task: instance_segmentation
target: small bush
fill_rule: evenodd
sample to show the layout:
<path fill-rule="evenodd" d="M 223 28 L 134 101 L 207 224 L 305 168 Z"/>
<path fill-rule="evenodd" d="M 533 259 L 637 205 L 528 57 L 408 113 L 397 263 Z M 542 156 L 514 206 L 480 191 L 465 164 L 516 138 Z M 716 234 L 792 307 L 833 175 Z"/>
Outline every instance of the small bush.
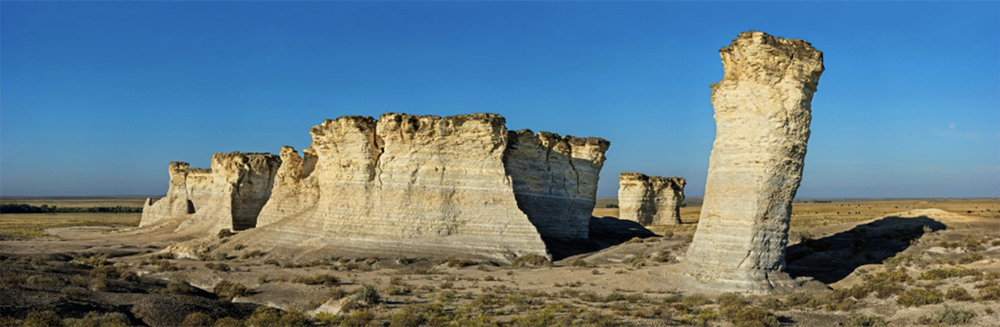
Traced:
<path fill-rule="evenodd" d="M 242 320 L 231 317 L 226 317 L 215 320 L 213 327 L 243 327 L 244 323 Z"/>
<path fill-rule="evenodd" d="M 748 302 L 742 295 L 735 293 L 724 293 L 716 298 L 716 302 L 719 304 L 720 314 L 724 317 L 730 319 L 735 318 L 735 315 L 743 310 L 747 306 Z"/>
<path fill-rule="evenodd" d="M 352 312 L 349 316 L 343 318 L 340 322 L 340 326 L 358 327 L 367 326 L 375 319 L 376 315 L 370 311 L 364 310 Z"/>
<path fill-rule="evenodd" d="M 245 296 L 251 294 L 251 290 L 242 284 L 240 283 L 234 283 L 227 280 L 223 280 L 217 283 L 213 289 L 213 292 L 218 296 L 220 300 L 227 301 L 231 301 L 234 297 Z"/>
<path fill-rule="evenodd" d="M 979 275 L 982 273 L 976 270 L 966 269 L 959 267 L 947 267 L 943 268 L 939 268 L 926 271 L 921 275 L 920 280 L 939 280 L 951 278 L 969 276 Z"/>
<path fill-rule="evenodd" d="M 949 288 L 945 295 L 945 299 L 960 301 L 973 301 L 974 299 L 968 292 L 965 288 L 957 286 Z"/>
<path fill-rule="evenodd" d="M 161 290 L 161 294 L 168 295 L 182 295 L 195 294 L 195 290 L 186 284 L 181 282 L 170 282 L 165 289 Z"/>
<path fill-rule="evenodd" d="M 580 259 L 576 259 L 578 260 L 573 261 L 571 265 L 574 267 L 585 268 L 590 267 L 590 264 L 584 260 Z"/>
<path fill-rule="evenodd" d="M 730 321 L 736 326 L 741 327 L 773 327 L 780 326 L 776 316 L 766 309 L 759 307 L 746 307 L 736 313 Z"/>
<path fill-rule="evenodd" d="M 848 322 L 844 327 L 886 327 L 887 323 L 884 319 L 878 316 L 859 314 L 852 314 Z"/>
<path fill-rule="evenodd" d="M 475 265 L 479 264 L 479 262 L 467 259 L 459 259 L 451 257 L 447 257 L 449 258 L 435 260 L 434 263 L 437 265 L 445 264 L 448 267 L 460 267 L 458 268 Z"/>
<path fill-rule="evenodd" d="M 186 316 L 181 323 L 180 327 L 199 327 L 212 326 L 214 321 L 210 316 L 204 313 L 200 312 L 195 312 Z"/>
<path fill-rule="evenodd" d="M 364 303 L 369 306 L 378 304 L 382 302 L 382 299 L 378 292 L 377 288 L 371 285 L 364 285 L 358 292 L 355 297 L 355 299 Z"/>
<path fill-rule="evenodd" d="M 92 311 L 82 318 L 78 319 L 69 318 L 64 320 L 65 325 L 73 327 L 123 327 L 132 326 L 128 317 L 122 313 L 116 312 L 101 313 Z"/>
<path fill-rule="evenodd" d="M 925 316 L 918 318 L 918 323 L 928 325 L 949 325 L 966 324 L 970 322 L 976 315 L 972 312 L 953 308 L 945 305 L 943 310 L 933 315 Z"/>
<path fill-rule="evenodd" d="M 792 294 L 791 294 L 784 299 L 784 304 L 789 307 L 798 307 L 803 306 L 810 302 L 810 301 L 814 300 L 813 296 L 807 293 L 803 292 L 797 292 Z"/>
<path fill-rule="evenodd" d="M 512 262 L 512 266 L 519 267 L 541 267 L 550 265 L 550 260 L 546 257 L 535 253 L 531 253 L 518 257 Z"/>
<path fill-rule="evenodd" d="M 83 288 L 74 286 L 69 286 L 62 289 L 61 293 L 65 298 L 73 300 L 78 300 L 83 298 L 87 295 L 87 291 Z"/>
<path fill-rule="evenodd" d="M 260 257 L 265 255 L 262 251 L 258 250 L 255 250 L 242 254 L 240 258 L 243 259 L 249 259 L 257 257 Z"/>
<path fill-rule="evenodd" d="M 219 239 L 221 239 L 229 237 L 235 235 L 230 229 L 221 229 L 218 233 L 217 235 Z"/>
<path fill-rule="evenodd" d="M 339 279 L 333 275 L 325 274 L 321 274 L 310 277 L 300 276 L 296 276 L 289 280 L 292 283 L 299 283 L 309 285 L 335 285 L 339 283 Z"/>
<path fill-rule="evenodd" d="M 264 327 L 266 326 L 299 327 L 309 326 L 309 321 L 304 314 L 300 312 L 290 311 L 283 311 L 269 307 L 262 306 L 257 308 L 251 316 L 247 320 L 246 325 Z"/>
<path fill-rule="evenodd" d="M 942 302 L 944 295 L 937 289 L 914 288 L 904 291 L 897 299 L 897 303 L 908 307 L 911 306 L 919 306 L 929 304 L 934 304 Z"/>
<path fill-rule="evenodd" d="M 223 263 L 206 263 L 205 266 L 207 268 L 215 271 L 226 272 L 230 271 L 232 269 L 227 264 Z"/>
<path fill-rule="evenodd" d="M 994 286 L 989 286 L 982 288 L 979 292 L 979 300 L 984 301 L 991 301 L 1000 300 L 1000 287 Z"/>
<path fill-rule="evenodd" d="M 36 284 L 34 285 L 43 284 L 54 284 L 59 283 L 59 280 L 41 275 L 33 275 L 28 277 L 25 281 L 28 284 Z"/>
<path fill-rule="evenodd" d="M 26 327 L 42 327 L 63 326 L 61 318 L 53 311 L 43 311 L 39 312 L 29 312 L 22 325 Z"/>

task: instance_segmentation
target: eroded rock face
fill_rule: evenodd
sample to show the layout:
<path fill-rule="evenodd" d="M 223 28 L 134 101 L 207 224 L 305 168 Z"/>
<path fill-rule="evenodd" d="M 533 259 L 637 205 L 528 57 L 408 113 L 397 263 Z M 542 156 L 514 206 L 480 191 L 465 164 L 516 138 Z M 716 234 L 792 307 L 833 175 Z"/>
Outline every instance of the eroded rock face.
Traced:
<path fill-rule="evenodd" d="M 242 230 L 256 226 L 258 214 L 270 197 L 275 175 L 281 162 L 278 156 L 265 153 L 218 153 L 212 156 L 212 169 L 189 168 L 189 164 L 181 162 L 172 162 L 169 169 L 170 177 L 170 185 L 167 195 L 154 203 L 148 198 L 143 211 L 140 227 L 150 226 L 172 219 L 185 219 L 176 231 L 182 231 L 199 228 L 212 233 L 224 228 L 235 230 Z"/>
<path fill-rule="evenodd" d="M 746 32 L 720 51 L 725 73 L 723 80 L 712 86 L 712 102 L 715 109 L 717 132 L 711 155 L 705 197 L 698 228 L 687 255 L 690 275 L 701 281 L 725 289 L 764 292 L 780 291 L 792 285 L 783 273 L 791 204 L 801 179 L 811 116 L 811 101 L 823 68 L 823 55 L 806 41 L 777 38 L 761 32 Z"/>
<path fill-rule="evenodd" d="M 611 143 L 601 138 L 582 138 L 570 136 L 562 136 L 546 132 L 533 133 L 529 130 L 508 131 L 509 143 L 505 149 L 504 163 L 506 171 L 513 183 L 514 194 L 519 207 L 528 217 L 543 236 L 569 241 L 589 240 L 589 223 L 595 203 L 598 178 L 605 159 L 604 155 Z"/>
<path fill-rule="evenodd" d="M 348 116 L 326 121 L 310 130 L 312 145 L 303 151 L 305 159 L 290 147 L 284 147 L 281 153 L 283 164 L 278 170 L 271 199 L 260 214 L 258 232 L 282 246 L 334 247 L 339 251 L 366 253 L 372 252 L 423 255 L 467 254 L 504 260 L 530 253 L 548 255 L 541 236 L 549 232 L 557 237 L 585 239 L 599 172 L 609 143 L 605 140 L 564 137 L 549 133 L 530 134 L 508 133 L 503 117 L 493 114 L 478 114 L 443 117 L 387 113 L 379 118 Z M 541 160 L 540 171 L 518 166 L 533 160 Z M 518 195 L 529 184 L 547 190 Z M 551 205 L 539 204 L 541 195 L 547 195 Z M 513 142 L 529 145 L 511 150 Z M 557 230 L 561 223 L 568 231 Z"/>
<path fill-rule="evenodd" d="M 618 192 L 619 208 L 619 218 L 634 221 L 644 226 L 653 225 L 673 225 L 681 223 L 679 209 L 684 200 L 684 195 L 683 191 L 686 184 L 686 179 L 678 177 L 669 177 L 651 176 L 634 172 L 627 172 L 619 175 L 620 187 Z"/>

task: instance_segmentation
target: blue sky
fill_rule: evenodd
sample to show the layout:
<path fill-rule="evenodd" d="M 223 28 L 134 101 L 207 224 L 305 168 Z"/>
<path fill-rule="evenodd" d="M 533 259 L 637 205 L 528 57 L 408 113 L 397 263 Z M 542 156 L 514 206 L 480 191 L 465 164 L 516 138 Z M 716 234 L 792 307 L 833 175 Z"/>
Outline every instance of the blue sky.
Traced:
<path fill-rule="evenodd" d="M 997 197 L 1000 189 L 1000 2 L 282 2 L 1 2 L 0 7 L 0 195 L 163 195 L 167 188 L 167 162 L 184 161 L 206 168 L 213 152 L 277 152 L 285 144 L 301 150 L 309 145 L 308 128 L 332 117 L 399 112 L 440 115 L 491 112 L 506 116 L 508 128 L 602 137 L 612 142 L 601 177 L 598 196 L 616 196 L 618 173 L 629 171 L 688 178 L 687 195 L 702 196 L 715 129 L 709 85 L 722 79 L 722 66 L 717 52 L 743 31 L 755 29 L 779 36 L 807 40 L 824 53 L 826 67 L 813 102 L 812 133 L 799 197 Z"/>

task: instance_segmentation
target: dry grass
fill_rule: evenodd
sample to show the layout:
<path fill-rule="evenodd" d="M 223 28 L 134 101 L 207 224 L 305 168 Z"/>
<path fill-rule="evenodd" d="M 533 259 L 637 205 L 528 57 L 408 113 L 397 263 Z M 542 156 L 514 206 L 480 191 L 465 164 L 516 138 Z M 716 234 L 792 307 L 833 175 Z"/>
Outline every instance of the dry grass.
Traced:
<path fill-rule="evenodd" d="M 80 208 L 95 207 L 114 207 L 118 206 L 127 207 L 143 207 L 146 197 L 132 196 L 126 196 L 124 197 L 63 197 L 41 198 L 0 198 L 0 204 L 12 204 L 19 203 L 40 206 L 44 204 L 51 206 Z M 158 198 L 154 196 L 154 201 Z"/>
<path fill-rule="evenodd" d="M 45 233 L 44 229 L 59 227 L 88 226 L 112 226 L 131 227 L 138 226 L 142 213 L 52 213 L 50 214 L 0 214 L 0 240 L 23 240 L 41 237 L 52 237 L 52 235 Z"/>

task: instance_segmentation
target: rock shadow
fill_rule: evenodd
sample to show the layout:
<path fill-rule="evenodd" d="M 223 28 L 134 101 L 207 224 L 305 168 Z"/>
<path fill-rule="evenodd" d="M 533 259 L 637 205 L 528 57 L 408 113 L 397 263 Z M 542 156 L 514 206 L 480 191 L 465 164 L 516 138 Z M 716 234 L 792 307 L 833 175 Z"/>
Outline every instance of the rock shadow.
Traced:
<path fill-rule="evenodd" d="M 574 255 L 595 252 L 624 243 L 636 237 L 642 238 L 655 237 L 659 236 L 636 222 L 628 220 L 624 220 L 613 217 L 591 217 L 589 224 L 589 241 L 568 241 L 545 237 L 543 239 L 554 261 L 561 260 Z"/>
<path fill-rule="evenodd" d="M 786 257 L 786 272 L 792 277 L 808 276 L 827 284 L 834 283 L 850 275 L 854 270 L 863 265 L 880 263 L 907 249 L 911 242 L 929 232 L 945 229 L 946 225 L 940 222 L 924 216 L 913 218 L 890 216 L 865 224 L 857 226 L 849 230 L 819 239 L 812 239 L 805 235 L 800 242 L 787 248 Z"/>

